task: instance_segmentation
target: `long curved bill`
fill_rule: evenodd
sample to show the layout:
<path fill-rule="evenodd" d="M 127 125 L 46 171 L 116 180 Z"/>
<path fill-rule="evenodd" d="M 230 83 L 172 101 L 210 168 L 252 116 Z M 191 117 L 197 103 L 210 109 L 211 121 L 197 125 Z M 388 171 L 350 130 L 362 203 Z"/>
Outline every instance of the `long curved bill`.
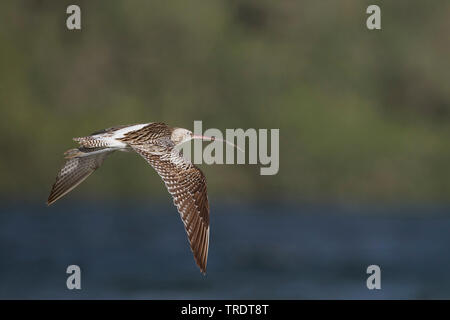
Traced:
<path fill-rule="evenodd" d="M 200 135 L 192 135 L 192 139 L 197 139 L 207 141 L 219 141 L 225 143 L 238 149 L 239 151 L 244 152 L 241 148 L 234 144 L 226 140 L 220 139 L 220 138 L 204 136 Z"/>

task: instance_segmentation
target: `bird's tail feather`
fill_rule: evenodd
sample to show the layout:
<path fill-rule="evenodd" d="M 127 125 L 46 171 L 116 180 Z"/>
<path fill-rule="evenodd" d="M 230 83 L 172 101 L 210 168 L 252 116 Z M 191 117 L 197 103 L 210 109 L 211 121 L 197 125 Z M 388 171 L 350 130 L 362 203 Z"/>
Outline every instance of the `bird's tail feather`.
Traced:
<path fill-rule="evenodd" d="M 64 155 L 65 159 L 70 159 L 83 156 L 84 154 L 85 156 L 85 152 L 83 152 L 78 148 L 73 148 L 75 149 L 70 149 L 65 152 Z"/>
<path fill-rule="evenodd" d="M 83 157 L 90 157 L 96 155 L 103 154 L 116 150 L 116 148 L 98 147 L 94 148 L 81 147 L 77 148 L 67 150 L 64 154 L 65 158 L 66 159 L 78 158 Z"/>

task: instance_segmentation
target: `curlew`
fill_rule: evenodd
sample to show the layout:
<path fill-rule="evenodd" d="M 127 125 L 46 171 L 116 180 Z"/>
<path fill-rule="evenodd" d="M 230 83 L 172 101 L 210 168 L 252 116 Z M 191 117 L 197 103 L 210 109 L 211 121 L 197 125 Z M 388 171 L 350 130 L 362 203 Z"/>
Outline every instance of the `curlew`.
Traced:
<path fill-rule="evenodd" d="M 202 171 L 181 155 L 176 146 L 193 139 L 212 141 L 217 140 L 213 137 L 195 135 L 189 130 L 181 128 L 173 128 L 163 123 L 148 123 L 142 124 L 119 126 L 102 130 L 87 136 L 73 139 L 81 146 L 65 152 L 65 163 L 59 172 L 53 185 L 47 202 L 49 206 L 75 188 L 97 169 L 101 166 L 106 157 L 116 151 L 135 151 L 147 161 L 156 171 L 162 179 L 171 195 L 183 222 L 194 258 L 202 273 L 205 274 L 208 254 L 210 229 L 209 222 L 209 205 L 207 193 L 206 179 Z M 231 144 L 227 140 L 216 139 Z"/>

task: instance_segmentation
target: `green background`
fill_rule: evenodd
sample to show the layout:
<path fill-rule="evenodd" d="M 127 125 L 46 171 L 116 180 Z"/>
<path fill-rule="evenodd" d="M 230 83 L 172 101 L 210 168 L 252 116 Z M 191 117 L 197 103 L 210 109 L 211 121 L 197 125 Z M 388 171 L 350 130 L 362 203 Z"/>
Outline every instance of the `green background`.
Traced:
<path fill-rule="evenodd" d="M 207 177 L 210 196 L 228 201 L 244 201 L 261 198 L 270 201 L 369 203 L 447 203 L 450 195 L 450 88 L 449 84 L 450 56 L 450 1 L 385 1 L 378 3 L 381 7 L 382 30 L 370 31 L 366 28 L 366 7 L 373 2 L 352 0 L 298 1 L 107 1 L 76 1 L 82 12 L 82 31 L 69 31 L 66 27 L 66 8 L 72 1 L 1 1 L 0 6 L 0 195 L 6 199 L 45 200 L 62 161 L 62 152 L 77 145 L 71 139 L 104 128 L 122 124 L 162 121 L 170 125 L 193 129 L 193 120 L 203 120 L 203 128 L 280 128 L 280 172 L 274 176 L 259 176 L 259 165 L 201 165 Z M 137 155 L 119 153 L 107 160 L 102 168 L 70 196 L 76 198 L 123 198 L 167 197 L 166 190 L 153 170 Z"/>

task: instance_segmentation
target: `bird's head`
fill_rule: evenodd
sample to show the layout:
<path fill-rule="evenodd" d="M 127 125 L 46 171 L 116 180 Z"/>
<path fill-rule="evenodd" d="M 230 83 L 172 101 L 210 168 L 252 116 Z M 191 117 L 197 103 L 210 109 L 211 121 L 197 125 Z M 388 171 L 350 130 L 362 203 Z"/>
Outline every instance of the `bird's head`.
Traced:
<path fill-rule="evenodd" d="M 224 142 L 238 149 L 242 152 L 244 152 L 242 149 L 230 142 L 219 138 L 199 135 L 195 135 L 192 131 L 182 128 L 174 128 L 171 135 L 171 140 L 173 141 L 175 145 L 178 145 L 191 140 L 196 139 L 207 141 L 215 141 L 215 140 L 219 141 Z"/>
<path fill-rule="evenodd" d="M 174 128 L 172 131 L 171 138 L 172 142 L 176 145 L 178 145 L 191 140 L 191 138 L 192 140 L 194 135 L 193 135 L 192 131 L 182 128 Z"/>
<path fill-rule="evenodd" d="M 215 139 L 214 137 L 210 137 L 198 135 L 193 135 L 192 131 L 182 128 L 174 128 L 171 135 L 171 139 L 174 143 L 176 145 L 189 141 L 193 139 L 198 139 L 208 141 L 214 141 Z"/>

